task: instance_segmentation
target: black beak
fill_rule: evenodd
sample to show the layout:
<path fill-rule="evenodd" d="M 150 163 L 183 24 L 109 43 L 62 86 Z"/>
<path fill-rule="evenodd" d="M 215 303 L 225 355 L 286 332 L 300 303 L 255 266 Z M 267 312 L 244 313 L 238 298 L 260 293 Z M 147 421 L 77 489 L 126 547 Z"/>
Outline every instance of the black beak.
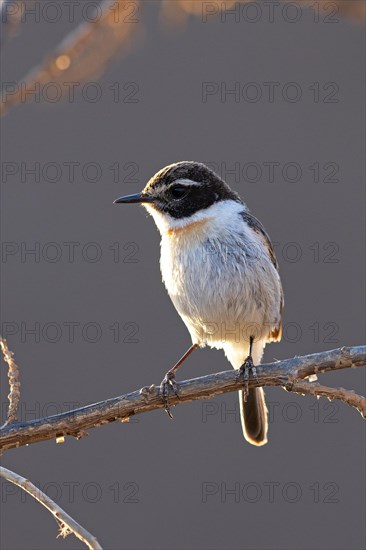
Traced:
<path fill-rule="evenodd" d="M 114 204 L 131 203 L 136 203 L 153 202 L 153 198 L 151 196 L 141 193 L 136 193 L 138 194 L 134 194 L 125 196 L 119 198 L 114 201 Z"/>

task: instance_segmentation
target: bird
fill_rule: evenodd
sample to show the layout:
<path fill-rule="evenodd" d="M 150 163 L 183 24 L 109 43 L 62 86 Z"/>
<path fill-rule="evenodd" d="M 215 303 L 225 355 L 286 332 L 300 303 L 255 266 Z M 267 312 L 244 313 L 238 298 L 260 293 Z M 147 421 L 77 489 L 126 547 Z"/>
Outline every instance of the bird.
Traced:
<path fill-rule="evenodd" d="M 148 182 L 141 193 L 124 196 L 114 200 L 115 204 L 141 203 L 153 218 L 161 236 L 160 266 L 162 278 L 169 296 L 191 335 L 192 345 L 181 358 L 166 374 L 161 384 L 161 389 L 166 411 L 171 418 L 168 396 L 171 388 L 179 395 L 175 379 L 176 371 L 194 350 L 205 346 L 223 350 L 228 360 L 245 382 L 239 392 L 240 415 L 244 438 L 256 447 L 267 443 L 268 415 L 263 387 L 248 387 L 250 376 L 256 376 L 256 365 L 260 364 L 266 343 L 280 341 L 282 332 L 282 318 L 284 299 L 278 265 L 271 241 L 261 222 L 250 212 L 246 204 L 234 190 L 216 173 L 203 163 L 192 161 L 179 161 L 162 168 Z"/>

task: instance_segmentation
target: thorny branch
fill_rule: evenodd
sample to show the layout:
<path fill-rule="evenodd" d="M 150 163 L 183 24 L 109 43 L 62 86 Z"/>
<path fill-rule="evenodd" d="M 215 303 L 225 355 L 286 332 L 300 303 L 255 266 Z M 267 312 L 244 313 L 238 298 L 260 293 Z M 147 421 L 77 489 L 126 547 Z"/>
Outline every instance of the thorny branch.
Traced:
<path fill-rule="evenodd" d="M 60 414 L 25 422 L 20 422 L 4 426 L 0 430 L 0 451 L 6 450 L 41 441 L 62 438 L 69 435 L 78 439 L 87 434 L 87 430 L 118 420 L 124 422 L 134 415 L 162 408 L 164 404 L 158 387 L 151 385 L 140 390 Z M 256 366 L 257 376 L 249 381 L 249 387 L 266 386 L 280 386 L 288 391 L 320 397 L 324 396 L 331 400 L 338 399 L 356 408 L 365 419 L 366 417 L 366 399 L 349 390 L 327 387 L 310 381 L 318 374 L 348 368 L 366 366 L 366 346 L 356 346 L 337 349 Z M 172 393 L 169 397 L 170 404 L 175 405 L 200 399 L 204 399 L 243 388 L 244 383 L 238 376 L 237 371 L 232 370 L 188 380 L 177 384 L 179 397 Z"/>
<path fill-rule="evenodd" d="M 64 538 L 72 533 L 83 542 L 87 545 L 90 550 L 102 550 L 102 548 L 95 537 L 79 524 L 61 508 L 48 496 L 27 479 L 10 470 L 0 466 L 0 477 L 16 485 L 29 494 L 49 510 L 56 520 L 59 525 L 60 530 L 58 536 L 62 536 Z"/>
<path fill-rule="evenodd" d="M 19 369 L 15 362 L 13 358 L 14 353 L 8 349 L 7 342 L 5 339 L 0 339 L 1 348 L 5 362 L 8 364 L 8 370 L 9 388 L 10 390 L 8 395 L 9 405 L 8 410 L 7 419 L 3 426 L 13 423 L 17 421 L 17 413 L 19 404 L 20 396 L 20 390 Z"/>

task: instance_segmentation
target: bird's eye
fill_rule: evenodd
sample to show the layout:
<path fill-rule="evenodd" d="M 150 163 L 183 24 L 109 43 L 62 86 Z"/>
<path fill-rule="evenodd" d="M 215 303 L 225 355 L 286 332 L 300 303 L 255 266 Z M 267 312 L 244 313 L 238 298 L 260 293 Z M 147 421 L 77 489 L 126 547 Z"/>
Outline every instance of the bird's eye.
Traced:
<path fill-rule="evenodd" d="M 181 198 L 188 193 L 188 190 L 186 186 L 180 185 L 175 185 L 170 189 L 171 195 L 172 195 L 174 199 L 179 199 Z"/>

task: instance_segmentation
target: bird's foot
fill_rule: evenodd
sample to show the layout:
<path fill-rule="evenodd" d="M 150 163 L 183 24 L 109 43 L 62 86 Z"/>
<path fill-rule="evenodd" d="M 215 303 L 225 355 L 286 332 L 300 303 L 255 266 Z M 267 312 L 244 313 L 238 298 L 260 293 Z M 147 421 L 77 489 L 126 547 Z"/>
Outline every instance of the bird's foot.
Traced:
<path fill-rule="evenodd" d="M 169 388 L 172 388 L 175 395 L 179 398 L 178 388 L 175 379 L 175 375 L 173 371 L 168 371 L 165 376 L 160 385 L 160 391 L 164 405 L 164 408 L 169 418 L 174 419 L 170 409 L 169 400 Z"/>
<path fill-rule="evenodd" d="M 246 401 L 248 396 L 249 390 L 248 383 L 251 375 L 258 380 L 256 368 L 253 362 L 253 358 L 250 354 L 245 360 L 243 364 L 239 369 L 238 379 L 242 378 L 244 381 L 244 387 L 243 391 L 244 395 L 244 401 Z"/>

